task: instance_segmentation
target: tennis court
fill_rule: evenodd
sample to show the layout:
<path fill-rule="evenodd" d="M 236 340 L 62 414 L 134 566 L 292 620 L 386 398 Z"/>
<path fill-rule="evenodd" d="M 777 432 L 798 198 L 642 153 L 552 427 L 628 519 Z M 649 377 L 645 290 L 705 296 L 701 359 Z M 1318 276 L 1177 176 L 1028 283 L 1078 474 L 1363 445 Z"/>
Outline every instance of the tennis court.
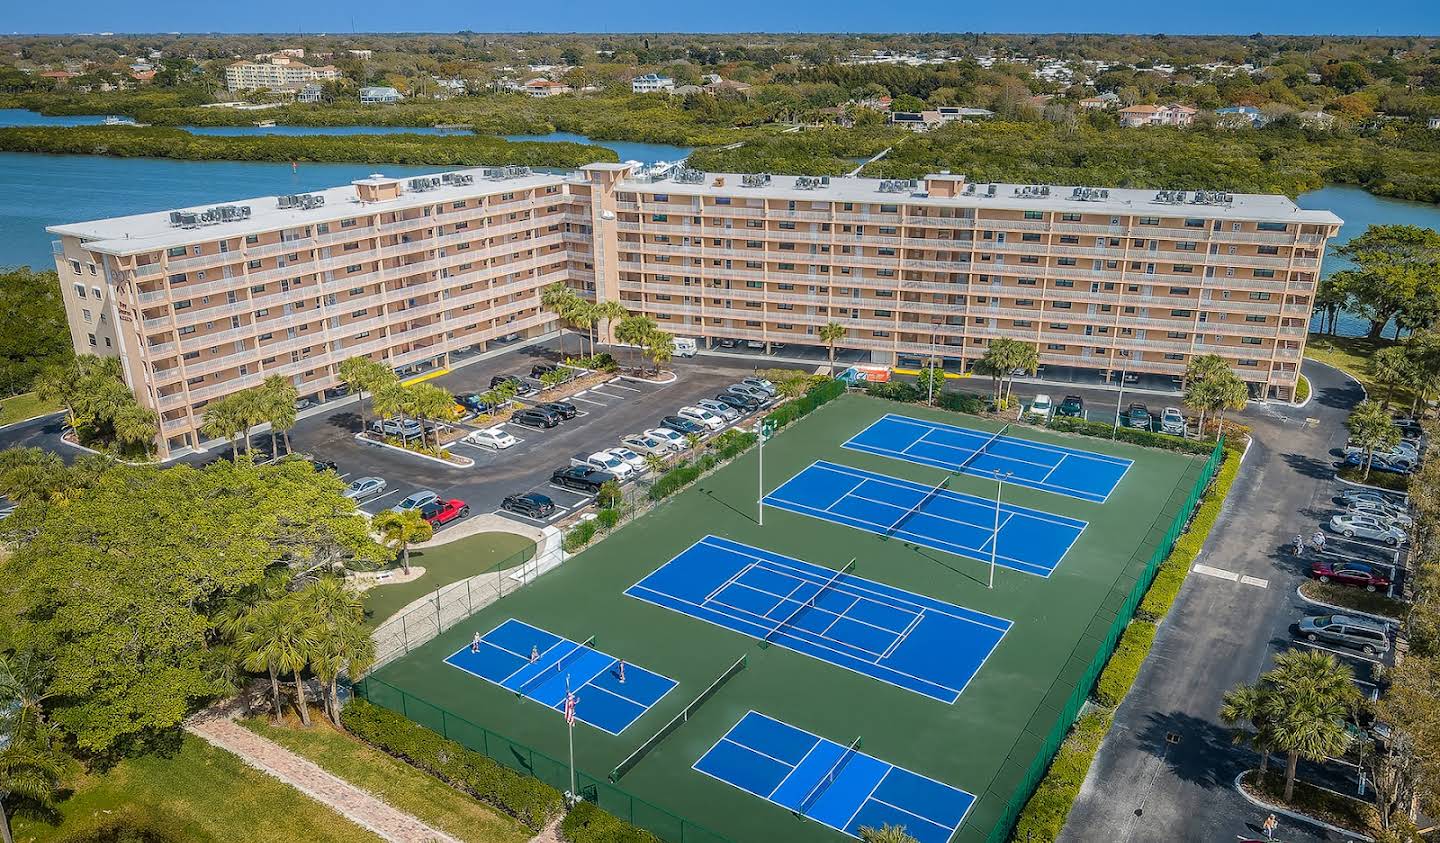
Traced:
<path fill-rule="evenodd" d="M 1005 482 L 1103 504 L 1132 465 L 1132 460 L 888 413 L 844 443 L 845 448 L 980 477 L 993 478 L 997 472 L 1010 475 Z"/>
<path fill-rule="evenodd" d="M 751 710 L 696 762 L 693 768 L 747 793 L 782 806 L 802 816 L 858 838 L 860 827 L 900 826 L 921 843 L 947 843 L 975 800 L 974 795 L 859 752 L 854 743 L 847 747 Z"/>
<path fill-rule="evenodd" d="M 627 595 L 797 652 L 946 703 L 954 703 L 1002 639 L 1012 622 L 848 574 L 835 570 L 715 536 L 706 536 L 627 590 Z"/>
<path fill-rule="evenodd" d="M 575 719 L 617 736 L 676 686 L 675 680 L 630 664 L 622 666 L 619 660 L 586 644 L 572 641 L 512 618 L 481 636 L 478 646 L 469 644 L 444 659 L 445 663 L 558 711 L 563 711 L 567 687 L 576 692 Z"/>
<path fill-rule="evenodd" d="M 1087 522 L 1005 503 L 999 507 L 998 531 L 995 501 L 821 460 L 810 465 L 764 497 L 763 504 L 885 536 L 892 536 L 927 547 L 986 562 L 994 555 L 996 565 L 1048 578 L 1087 526 Z"/>

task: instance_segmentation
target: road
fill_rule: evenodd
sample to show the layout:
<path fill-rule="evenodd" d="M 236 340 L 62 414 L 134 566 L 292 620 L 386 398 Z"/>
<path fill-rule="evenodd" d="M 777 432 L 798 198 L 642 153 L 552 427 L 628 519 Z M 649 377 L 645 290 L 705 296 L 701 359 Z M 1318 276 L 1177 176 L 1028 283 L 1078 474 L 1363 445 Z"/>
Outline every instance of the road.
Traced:
<path fill-rule="evenodd" d="M 1364 395 L 1357 384 L 1334 370 L 1306 360 L 1304 370 L 1316 395 L 1306 407 L 1298 409 L 1276 404 L 1253 405 L 1244 413 L 1253 430 L 1253 445 L 1198 563 L 1253 579 L 1245 581 L 1192 572 L 1161 629 L 1134 688 L 1118 708 L 1114 723 L 1094 762 L 1060 839 L 1064 841 L 1234 841 L 1239 834 L 1256 835 L 1264 815 L 1232 788 L 1236 774 L 1257 764 L 1256 754 L 1231 742 L 1231 731 L 1216 716 L 1223 693 L 1238 684 L 1252 682 L 1269 667 L 1274 653 L 1294 645 L 1290 627 L 1301 615 L 1319 613 L 1295 594 L 1305 575 L 1303 565 L 1284 546 L 1296 532 L 1311 533 L 1331 505 L 1336 488 L 1329 452 L 1345 440 L 1344 417 Z M 1289 843 L 1350 839 L 1284 819 L 1277 837 Z M 1329 764 L 1318 776 L 1328 783 L 1346 782 Z"/>

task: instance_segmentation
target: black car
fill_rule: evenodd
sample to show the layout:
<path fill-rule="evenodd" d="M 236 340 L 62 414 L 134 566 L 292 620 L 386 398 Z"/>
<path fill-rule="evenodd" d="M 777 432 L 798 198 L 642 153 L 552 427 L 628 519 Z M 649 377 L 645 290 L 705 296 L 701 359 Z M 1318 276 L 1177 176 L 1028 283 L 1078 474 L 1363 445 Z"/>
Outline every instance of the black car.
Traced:
<path fill-rule="evenodd" d="M 743 413 L 752 411 L 760 407 L 760 402 L 752 398 L 732 393 L 720 393 L 715 396 L 715 400 L 730 406 Z"/>
<path fill-rule="evenodd" d="M 1069 395 L 1064 397 L 1063 401 L 1058 405 L 1055 412 L 1057 416 L 1068 417 L 1083 417 L 1084 409 L 1084 404 L 1083 399 L 1079 396 L 1073 395 Z"/>
<path fill-rule="evenodd" d="M 501 502 L 501 508 L 525 516 L 533 518 L 543 518 L 552 514 L 556 508 L 552 499 L 547 496 L 533 492 L 507 495 Z"/>
<path fill-rule="evenodd" d="M 556 470 L 552 475 L 551 479 L 552 483 L 563 488 L 580 491 L 592 494 L 597 493 L 604 483 L 617 480 L 615 475 L 605 471 L 584 466 L 573 466 Z"/>
<path fill-rule="evenodd" d="M 548 410 L 558 415 L 563 419 L 567 420 L 575 418 L 578 412 L 577 408 L 572 403 L 561 401 L 552 401 L 538 404 L 536 408 Z"/>
<path fill-rule="evenodd" d="M 517 394 L 522 395 L 533 393 L 535 390 L 520 377 L 513 375 L 498 375 L 491 378 L 490 389 L 495 389 L 507 383 L 513 384 Z"/>
<path fill-rule="evenodd" d="M 691 433 L 702 435 L 706 432 L 706 428 L 688 419 L 675 415 L 671 415 L 663 418 L 660 423 L 660 426 L 677 432 L 684 435 L 693 434 Z"/>
<path fill-rule="evenodd" d="M 537 407 L 523 409 L 513 414 L 510 420 L 515 423 L 538 428 L 552 428 L 557 426 L 561 420 L 559 413 Z"/>
<path fill-rule="evenodd" d="M 535 379 L 539 379 L 548 374 L 555 372 L 559 369 L 555 364 L 545 363 L 537 363 L 531 368 L 530 376 Z"/>
<path fill-rule="evenodd" d="M 460 406 L 471 412 L 478 413 L 486 413 L 492 410 L 493 406 L 482 398 L 479 393 L 462 393 L 455 396 L 456 403 Z"/>
<path fill-rule="evenodd" d="M 1151 416 L 1146 406 L 1140 403 L 1132 403 L 1127 409 L 1125 416 L 1126 425 L 1132 428 L 1145 430 L 1149 430 L 1152 425 L 1152 421 Z"/>

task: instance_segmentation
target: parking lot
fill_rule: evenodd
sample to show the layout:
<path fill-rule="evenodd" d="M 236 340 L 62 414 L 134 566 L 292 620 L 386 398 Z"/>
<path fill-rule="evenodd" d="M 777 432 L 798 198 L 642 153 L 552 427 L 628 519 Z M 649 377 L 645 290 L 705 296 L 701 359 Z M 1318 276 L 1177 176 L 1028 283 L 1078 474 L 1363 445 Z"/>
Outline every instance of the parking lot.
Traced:
<path fill-rule="evenodd" d="M 532 490 L 552 498 L 557 511 L 542 521 L 507 512 L 501 514 L 534 526 L 561 520 L 593 498 L 549 483 L 552 471 L 568 466 L 573 455 L 619 446 L 619 437 L 658 426 L 661 418 L 696 400 L 711 397 L 753 372 L 753 366 L 737 360 L 697 358 L 673 360 L 668 366 L 677 376 L 673 383 L 654 383 L 618 376 L 562 399 L 574 404 L 578 416 L 549 429 L 505 422 L 503 429 L 520 441 L 503 452 L 457 442 L 450 451 L 475 461 L 474 467 L 458 468 L 355 439 L 362 423 L 359 408 L 353 401 L 330 412 L 321 412 L 304 418 L 290 434 L 295 451 L 334 462 L 342 478 L 351 481 L 371 475 L 385 479 L 385 491 L 362 501 L 359 508 L 372 514 L 392 506 L 414 492 L 428 489 L 443 498 L 461 498 L 475 514 L 496 511 L 505 495 Z M 560 361 L 559 353 L 540 345 L 515 350 L 436 377 L 430 381 L 455 393 L 487 391 L 493 376 L 511 374 L 526 377 L 535 363 Z M 538 394 L 515 399 L 522 406 L 551 399 Z"/>

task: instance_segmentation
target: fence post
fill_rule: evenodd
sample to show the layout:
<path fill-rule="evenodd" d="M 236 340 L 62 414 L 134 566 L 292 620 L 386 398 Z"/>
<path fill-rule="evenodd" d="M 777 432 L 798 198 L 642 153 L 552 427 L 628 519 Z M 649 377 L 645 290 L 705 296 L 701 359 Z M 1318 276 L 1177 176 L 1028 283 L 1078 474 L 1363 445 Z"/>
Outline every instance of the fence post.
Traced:
<path fill-rule="evenodd" d="M 408 612 L 407 615 L 402 615 L 400 619 L 402 626 L 402 640 L 403 638 L 405 652 L 409 654 L 409 646 L 408 625 L 406 619 Z"/>

